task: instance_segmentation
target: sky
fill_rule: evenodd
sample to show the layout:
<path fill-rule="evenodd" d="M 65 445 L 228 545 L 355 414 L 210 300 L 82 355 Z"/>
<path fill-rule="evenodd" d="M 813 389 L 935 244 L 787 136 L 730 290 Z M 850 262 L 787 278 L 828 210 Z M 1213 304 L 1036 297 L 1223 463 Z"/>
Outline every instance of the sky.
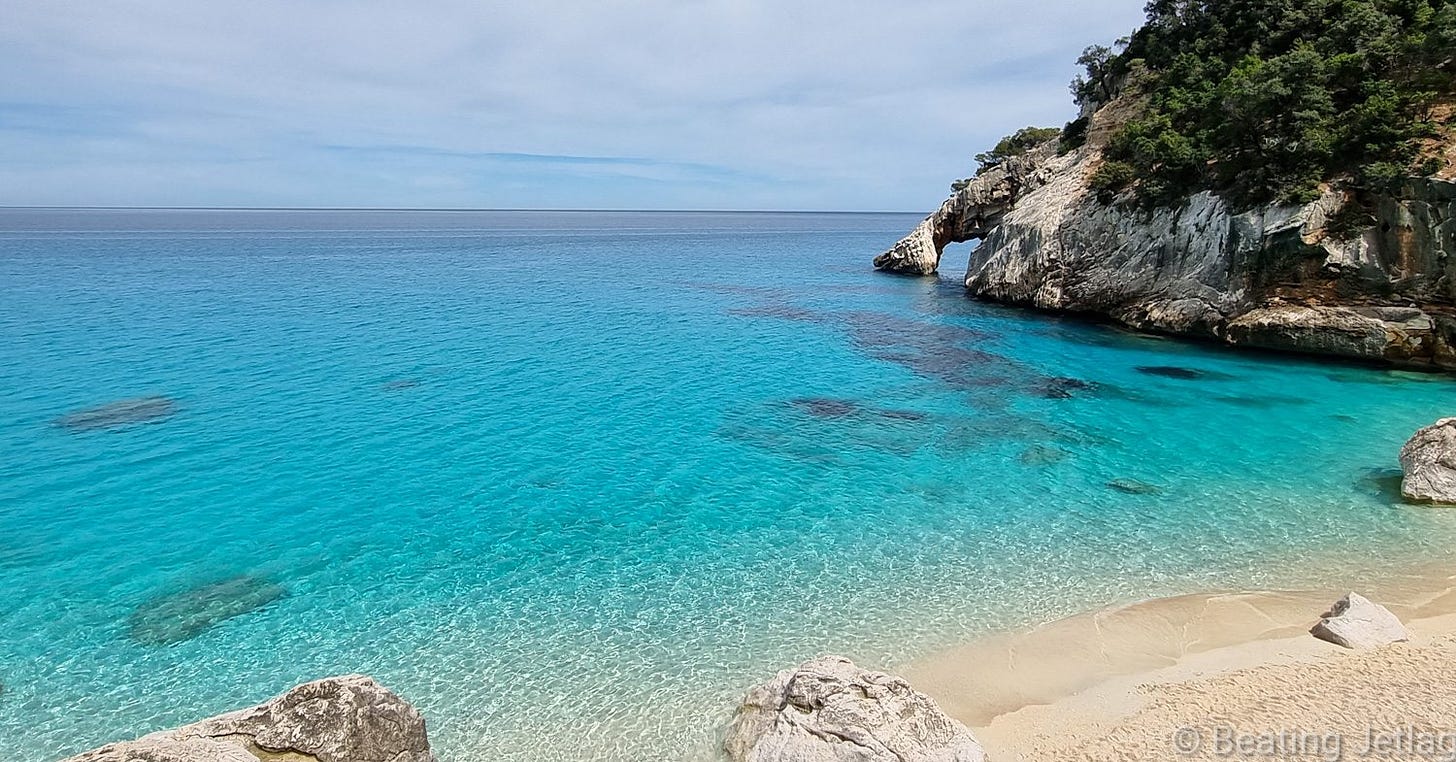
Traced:
<path fill-rule="evenodd" d="M 1125 35 L 1142 20 L 1142 0 L 990 0 L 871 2 L 708 0 L 572 3 L 553 0 L 248 0 L 0 0 L 0 205 L 835 210 L 927 211 L 944 199 L 950 182 L 974 170 L 974 155 L 1023 125 L 1060 125 L 1075 115 L 1067 88 L 1081 48 Z"/>

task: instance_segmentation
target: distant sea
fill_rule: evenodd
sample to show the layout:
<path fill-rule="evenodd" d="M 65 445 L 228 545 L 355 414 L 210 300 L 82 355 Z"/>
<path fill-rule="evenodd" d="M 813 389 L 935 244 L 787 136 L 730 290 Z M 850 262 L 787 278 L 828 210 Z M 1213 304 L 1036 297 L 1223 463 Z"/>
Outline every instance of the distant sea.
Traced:
<path fill-rule="evenodd" d="M 1192 591 L 1342 581 L 1450 557 L 1456 512 L 1400 505 L 1396 451 L 1414 429 L 1451 413 L 1456 385 L 1441 377 L 1234 351 L 1132 335 L 1110 327 L 970 301 L 957 283 L 966 250 L 951 250 L 941 279 L 880 276 L 868 261 L 916 223 L 917 214 L 15 210 L 0 210 L 0 752 L 8 762 L 41 762 L 263 700 L 299 682 L 345 672 L 368 672 L 418 705 L 442 760 L 671 760 L 709 758 L 741 692 L 779 669 L 828 651 L 883 668 L 992 631 L 1027 626 L 1106 604 Z M 147 402 L 62 417 L 137 397 Z"/>

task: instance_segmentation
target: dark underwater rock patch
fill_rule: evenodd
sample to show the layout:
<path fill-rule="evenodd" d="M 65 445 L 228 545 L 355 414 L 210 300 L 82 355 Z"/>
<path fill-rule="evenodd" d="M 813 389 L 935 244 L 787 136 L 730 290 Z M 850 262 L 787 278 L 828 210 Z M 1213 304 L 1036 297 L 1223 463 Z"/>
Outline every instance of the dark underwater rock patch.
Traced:
<path fill-rule="evenodd" d="M 1037 384 L 1034 391 L 1039 396 L 1050 399 L 1069 399 L 1077 396 L 1081 393 L 1095 391 L 1098 385 L 1092 382 L 1070 377 L 1050 377 Z"/>
<path fill-rule="evenodd" d="M 918 422 L 929 420 L 929 415 L 915 410 L 879 408 L 851 399 L 821 397 L 794 398 L 788 402 L 792 407 L 814 418 L 827 420 L 856 417 L 876 417 L 892 421 Z"/>
<path fill-rule="evenodd" d="M 1213 397 L 1214 401 L 1240 407 L 1255 409 L 1272 409 L 1294 405 L 1302 405 L 1309 404 L 1312 400 L 1293 397 L 1271 396 L 1244 396 L 1223 395 Z"/>
<path fill-rule="evenodd" d="M 753 307 L 728 309 L 727 314 L 738 317 L 761 318 L 767 318 L 809 323 L 821 323 L 829 319 L 824 314 L 792 305 L 786 304 L 766 304 Z"/>
<path fill-rule="evenodd" d="M 1043 466 L 1059 462 L 1066 459 L 1070 454 L 1066 451 L 1057 447 L 1041 444 L 1037 444 L 1027 448 L 1020 453 L 1018 460 L 1021 464 L 1029 466 Z"/>
<path fill-rule="evenodd" d="M 755 285 L 739 283 L 696 281 L 684 283 L 688 287 L 725 295 L 742 296 L 754 296 L 764 298 L 777 298 L 784 297 L 790 294 L 788 290 L 781 287 Z"/>
<path fill-rule="evenodd" d="M 175 414 L 179 408 L 174 400 L 164 396 L 147 396 L 120 400 L 95 407 L 72 412 L 54 419 L 53 425 L 76 432 L 95 431 L 163 420 Z"/>
<path fill-rule="evenodd" d="M 128 618 L 127 633 L 130 639 L 146 645 L 168 645 L 189 640 L 223 621 L 255 611 L 287 595 L 285 588 L 264 578 L 248 575 L 241 575 L 223 581 L 202 585 L 185 591 L 155 597 L 139 606 Z"/>
<path fill-rule="evenodd" d="M 38 544 L 0 544 L 0 568 L 9 568 L 35 565 L 41 562 L 45 554 L 45 549 Z"/>
<path fill-rule="evenodd" d="M 936 380 L 953 388 L 974 391 L 1032 383 L 1040 378 L 1039 374 L 1004 356 L 972 347 L 993 337 L 988 333 L 960 326 L 938 322 L 908 319 L 885 313 L 855 311 L 844 315 L 852 343 L 861 352 L 880 360 L 897 364 L 920 376 Z"/>
<path fill-rule="evenodd" d="M 831 398 L 819 398 L 801 398 L 790 400 L 791 405 L 815 418 L 826 419 L 842 418 L 857 415 L 863 412 L 862 406 L 857 402 L 850 400 Z"/>
<path fill-rule="evenodd" d="M 1403 503 L 1404 499 L 1402 495 L 1401 487 L 1404 475 L 1402 470 L 1397 468 L 1373 468 L 1368 470 L 1357 479 L 1354 486 L 1359 491 L 1393 504 Z"/>
<path fill-rule="evenodd" d="M 1133 495 L 1151 495 L 1160 494 L 1164 491 L 1162 487 L 1135 479 L 1123 477 L 1105 482 L 1108 488 L 1121 493 Z"/>
<path fill-rule="evenodd" d="M 1156 366 L 1136 366 L 1135 370 L 1146 375 L 1182 380 L 1231 380 L 1236 378 L 1230 374 L 1207 370 L 1178 366 L 1154 365 Z"/>

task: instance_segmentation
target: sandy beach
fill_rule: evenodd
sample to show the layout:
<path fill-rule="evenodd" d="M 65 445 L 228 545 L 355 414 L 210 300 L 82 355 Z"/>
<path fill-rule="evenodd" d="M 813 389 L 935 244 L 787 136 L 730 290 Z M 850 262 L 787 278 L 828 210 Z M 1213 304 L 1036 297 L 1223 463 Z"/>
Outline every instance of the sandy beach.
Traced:
<path fill-rule="evenodd" d="M 901 671 L 913 684 L 936 699 L 946 711 L 972 728 L 993 760 L 1321 759 L 1456 760 L 1456 630 L 1456 578 L 1445 565 L 1365 584 L 1361 591 L 1397 614 L 1410 630 L 1410 642 L 1357 652 L 1315 639 L 1307 631 L 1344 589 L 1207 593 L 1152 600 L 1065 619 L 1025 632 L 997 636 L 921 659 Z"/>

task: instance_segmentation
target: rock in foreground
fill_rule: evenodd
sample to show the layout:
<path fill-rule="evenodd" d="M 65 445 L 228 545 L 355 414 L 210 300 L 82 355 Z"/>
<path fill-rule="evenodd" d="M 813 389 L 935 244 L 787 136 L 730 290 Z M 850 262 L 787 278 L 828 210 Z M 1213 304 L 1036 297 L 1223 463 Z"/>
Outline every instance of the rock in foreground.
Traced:
<path fill-rule="evenodd" d="M 1456 418 L 1443 418 L 1432 425 L 1418 430 L 1402 448 L 1399 456 L 1403 473 L 1400 492 L 1407 500 L 1456 505 Z"/>
<path fill-rule="evenodd" d="M 737 712 L 724 743 L 733 762 L 983 762 L 983 749 L 966 727 L 943 713 L 931 698 L 914 690 L 902 677 L 861 669 L 843 657 L 825 656 L 778 673 L 773 679 L 750 690 Z"/>
<path fill-rule="evenodd" d="M 1408 641 L 1408 634 L 1399 619 L 1387 609 L 1352 591 L 1335 603 L 1329 612 L 1310 631 L 1316 637 L 1352 649 L 1372 648 L 1395 642 Z"/>
<path fill-rule="evenodd" d="M 134 741 L 110 744 L 71 758 L 64 762 L 258 762 L 262 760 L 288 760 L 292 762 L 434 762 L 422 716 L 409 703 L 365 675 L 347 675 L 303 684 L 261 705 L 211 718 L 173 730 L 150 734 Z"/>

